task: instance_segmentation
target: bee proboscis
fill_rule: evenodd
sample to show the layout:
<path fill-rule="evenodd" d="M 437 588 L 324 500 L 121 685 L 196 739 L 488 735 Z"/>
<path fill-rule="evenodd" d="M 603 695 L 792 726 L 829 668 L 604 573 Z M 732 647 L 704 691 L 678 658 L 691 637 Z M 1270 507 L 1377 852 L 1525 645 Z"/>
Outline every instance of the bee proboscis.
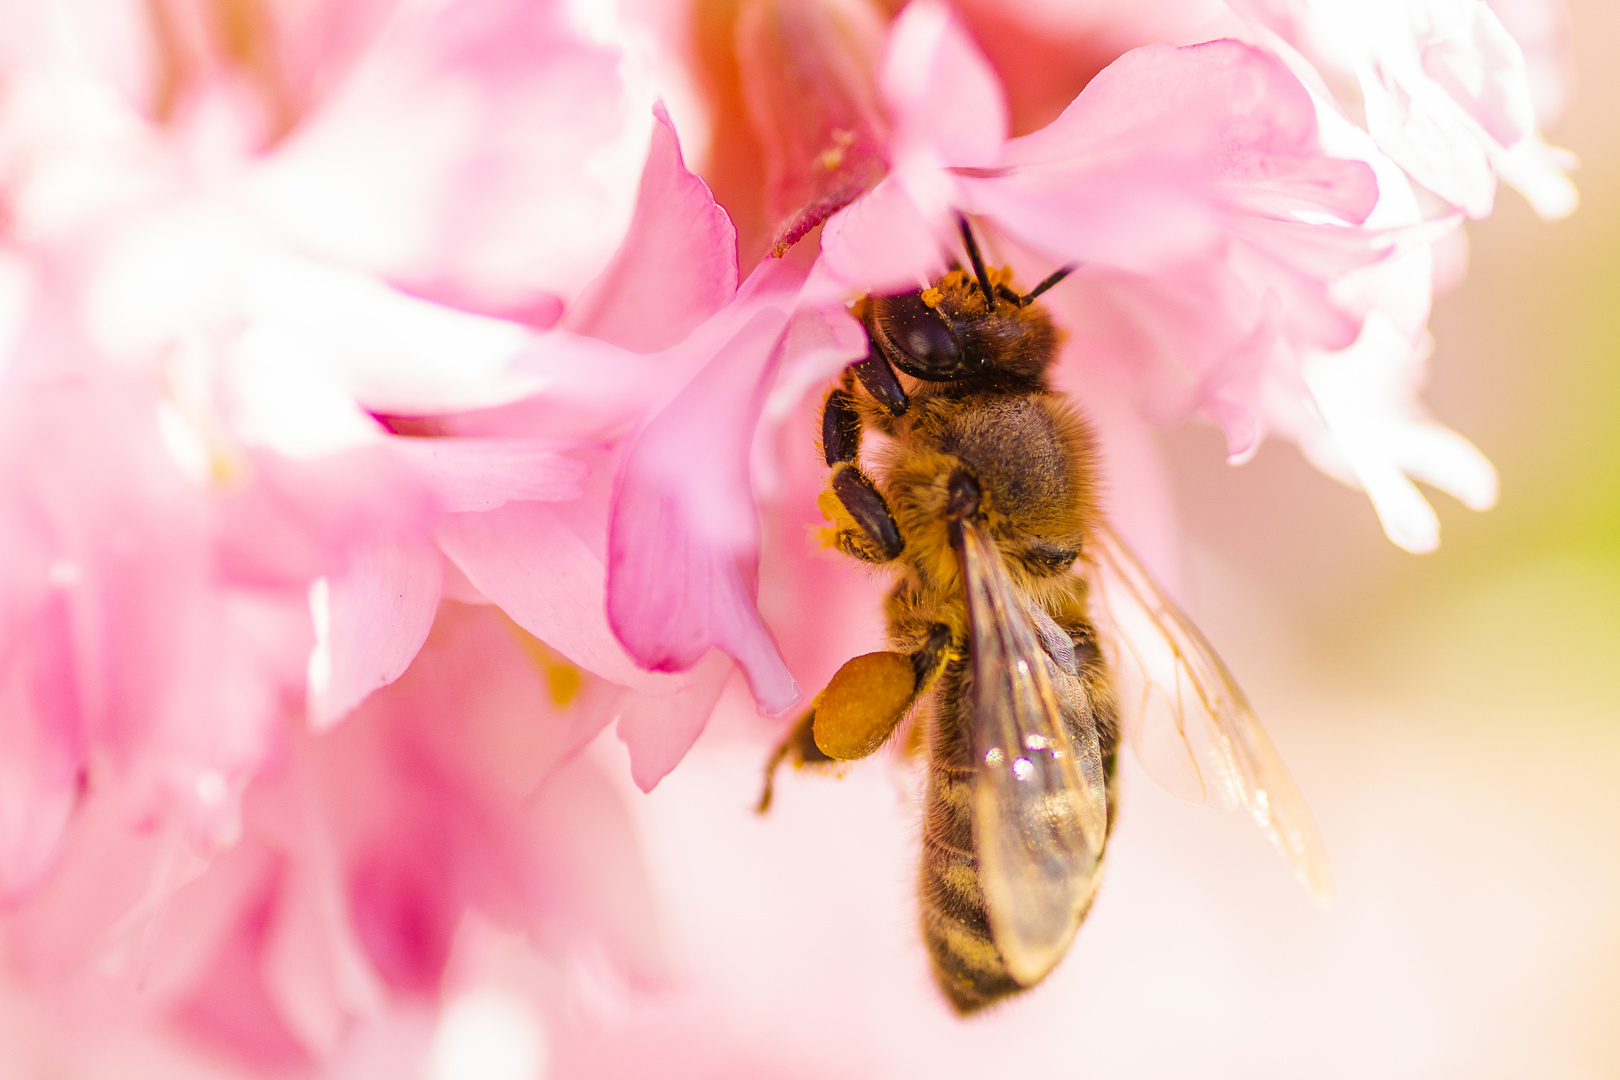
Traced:
<path fill-rule="evenodd" d="M 854 309 L 870 334 L 869 354 L 847 370 L 824 406 L 822 442 L 831 477 L 822 498 L 831 543 L 857 559 L 899 571 L 885 608 L 892 651 L 858 656 L 844 665 L 771 758 L 760 809 L 769 807 L 773 771 L 784 759 L 802 765 L 865 757 L 887 741 L 914 707 L 925 700 L 927 770 L 920 891 L 922 929 L 939 986 L 956 1010 L 967 1014 L 1040 982 L 1064 956 L 1094 897 L 1115 810 L 1115 762 L 1123 731 L 1150 772 L 1178 793 L 1223 806 L 1245 805 L 1305 884 L 1323 898 L 1332 891 L 1311 816 L 1231 674 L 1201 633 L 1160 589 L 1098 512 L 1094 443 L 1080 415 L 1046 382 L 1059 337 L 1038 298 L 1070 272 L 1065 267 L 1023 295 L 1011 289 L 1011 271 L 986 269 L 965 217 L 960 230 L 971 270 L 953 269 L 925 290 L 864 298 Z M 868 428 L 889 436 L 889 444 L 870 465 L 862 462 L 861 435 Z"/>

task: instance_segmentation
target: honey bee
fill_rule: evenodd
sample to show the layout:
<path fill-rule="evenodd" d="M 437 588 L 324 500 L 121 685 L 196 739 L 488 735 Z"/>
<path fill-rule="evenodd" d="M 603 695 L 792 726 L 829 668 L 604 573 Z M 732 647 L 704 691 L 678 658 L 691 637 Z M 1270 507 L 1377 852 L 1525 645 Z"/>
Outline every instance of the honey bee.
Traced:
<path fill-rule="evenodd" d="M 921 928 L 938 985 L 955 1010 L 966 1015 L 1040 982 L 1065 955 L 1093 900 L 1115 814 L 1115 766 L 1123 731 L 1151 774 L 1179 793 L 1224 806 L 1245 805 L 1311 890 L 1324 898 L 1332 891 L 1315 828 L 1283 766 L 1230 673 L 1205 638 L 1158 587 L 1099 513 L 1096 451 L 1082 416 L 1046 381 L 1060 336 L 1038 299 L 1073 269 L 1061 269 L 1024 294 L 1011 288 L 1012 271 L 987 269 L 965 217 L 960 232 L 971 270 L 953 269 L 925 290 L 865 298 L 853 308 L 870 335 L 869 355 L 849 368 L 823 406 L 822 447 L 831 476 L 819 502 L 830 523 L 827 541 L 852 557 L 898 571 L 885 607 L 892 650 L 855 657 L 842 667 L 769 760 L 759 812 L 769 809 L 775 772 L 784 761 L 801 766 L 863 758 L 886 743 L 919 702 L 933 702 L 920 720 L 927 760 L 920 882 Z M 868 428 L 889 436 L 887 447 L 863 465 L 860 440 Z"/>

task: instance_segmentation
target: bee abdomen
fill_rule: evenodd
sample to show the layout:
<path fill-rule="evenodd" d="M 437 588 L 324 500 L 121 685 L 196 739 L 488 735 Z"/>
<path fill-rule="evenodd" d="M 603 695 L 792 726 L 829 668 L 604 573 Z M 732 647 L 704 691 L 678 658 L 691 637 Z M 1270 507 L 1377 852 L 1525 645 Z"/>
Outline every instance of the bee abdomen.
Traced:
<path fill-rule="evenodd" d="M 973 769 L 935 765 L 930 771 L 924 829 L 920 888 L 922 933 L 931 956 L 936 981 L 957 1011 L 966 1015 L 1021 989 L 1008 972 L 1006 962 L 992 940 L 973 842 Z"/>

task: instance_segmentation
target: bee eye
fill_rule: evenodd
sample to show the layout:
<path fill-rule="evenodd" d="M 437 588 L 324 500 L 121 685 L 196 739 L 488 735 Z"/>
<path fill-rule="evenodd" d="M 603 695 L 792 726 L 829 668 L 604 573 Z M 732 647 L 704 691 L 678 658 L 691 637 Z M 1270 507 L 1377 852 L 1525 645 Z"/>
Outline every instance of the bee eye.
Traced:
<path fill-rule="evenodd" d="M 962 368 L 963 348 L 960 339 L 945 318 L 924 302 L 918 293 L 882 298 L 875 322 L 887 347 L 885 351 L 891 363 L 907 374 L 926 381 L 944 381 L 959 377 Z"/>

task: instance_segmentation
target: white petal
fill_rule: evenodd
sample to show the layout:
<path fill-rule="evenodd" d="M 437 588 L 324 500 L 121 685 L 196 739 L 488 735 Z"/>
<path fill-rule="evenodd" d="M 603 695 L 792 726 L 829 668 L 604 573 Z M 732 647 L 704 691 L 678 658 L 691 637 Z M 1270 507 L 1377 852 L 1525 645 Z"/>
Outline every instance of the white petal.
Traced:
<path fill-rule="evenodd" d="M 1353 482 L 1367 492 L 1390 539 L 1409 552 L 1432 551 L 1439 543 L 1439 520 L 1412 481 L 1421 480 L 1450 493 L 1473 509 L 1487 509 L 1496 499 L 1496 476 L 1488 461 L 1468 441 L 1429 418 L 1416 400 L 1429 347 L 1426 337 L 1415 344 L 1377 310 L 1368 319 L 1357 342 L 1345 350 L 1315 353 L 1306 359 L 1303 371 L 1321 426 L 1296 432 L 1310 459 L 1331 474 Z"/>

